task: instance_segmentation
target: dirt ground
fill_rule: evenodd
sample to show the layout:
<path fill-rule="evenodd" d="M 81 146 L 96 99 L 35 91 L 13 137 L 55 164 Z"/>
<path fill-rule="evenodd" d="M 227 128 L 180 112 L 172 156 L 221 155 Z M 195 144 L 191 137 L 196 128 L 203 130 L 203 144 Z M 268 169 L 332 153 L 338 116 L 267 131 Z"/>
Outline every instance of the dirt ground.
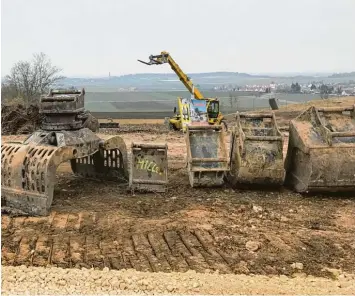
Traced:
<path fill-rule="evenodd" d="M 267 275 L 284 275 L 289 276 L 301 274 L 334 278 L 334 270 L 355 274 L 355 196 L 335 194 L 300 195 L 283 188 L 278 191 L 267 191 L 233 190 L 226 185 L 221 188 L 199 189 L 190 187 L 185 162 L 186 149 L 183 135 L 177 132 L 169 132 L 160 124 L 141 124 L 137 132 L 138 122 L 131 125 L 123 125 L 119 133 L 130 148 L 131 142 L 168 143 L 169 175 L 168 192 L 160 194 L 145 194 L 129 192 L 127 185 L 80 178 L 73 175 L 68 164 L 61 165 L 58 170 L 52 210 L 48 217 L 13 217 L 2 214 L 2 265 L 51 266 L 66 268 L 88 268 L 133 269 L 144 272 L 183 272 L 190 270 L 203 273 L 217 271 L 222 274 Z M 278 117 L 286 122 L 299 113 L 295 111 L 291 113 L 279 113 Z M 25 136 L 6 136 L 1 141 L 20 140 Z"/>

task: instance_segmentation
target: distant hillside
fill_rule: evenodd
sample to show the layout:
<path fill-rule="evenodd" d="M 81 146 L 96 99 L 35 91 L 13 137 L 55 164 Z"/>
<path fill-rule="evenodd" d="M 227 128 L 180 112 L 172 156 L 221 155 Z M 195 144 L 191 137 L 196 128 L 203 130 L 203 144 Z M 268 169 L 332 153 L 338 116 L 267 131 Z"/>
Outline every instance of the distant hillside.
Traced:
<path fill-rule="evenodd" d="M 95 86 L 95 90 L 107 88 L 119 90 L 121 88 L 125 89 L 130 88 L 136 88 L 142 91 L 147 90 L 185 90 L 185 88 L 177 77 L 175 73 L 146 73 L 142 74 L 134 74 L 117 76 L 94 78 L 72 78 L 68 77 L 61 81 L 60 86 L 67 86 L 84 87 L 90 89 Z M 258 75 L 251 75 L 246 73 L 230 72 L 213 72 L 209 73 L 196 73 L 186 74 L 195 82 L 193 83 L 202 89 L 210 89 L 217 85 L 225 85 L 232 84 L 234 85 L 243 84 L 247 81 L 250 81 L 258 79 L 265 79 L 269 78 L 268 76 Z"/>
<path fill-rule="evenodd" d="M 78 88 L 85 87 L 86 91 L 93 92 L 122 91 L 131 88 L 141 91 L 180 91 L 185 90 L 185 88 L 175 73 L 145 73 L 143 74 L 134 74 L 118 76 L 91 78 L 74 78 L 69 77 L 64 79 L 56 86 L 63 87 L 74 87 Z M 355 78 L 355 72 L 347 73 L 342 73 L 322 76 L 307 74 L 295 74 L 286 76 L 278 75 L 254 75 L 245 73 L 233 72 L 211 72 L 207 73 L 192 73 L 188 75 L 193 81 L 196 86 L 203 91 L 207 90 L 211 90 L 215 87 L 224 85 L 241 86 L 248 84 L 267 84 L 273 82 L 291 84 L 292 82 L 305 83 L 310 83 L 314 81 L 322 81 L 326 82 L 346 80 Z"/>
<path fill-rule="evenodd" d="M 329 78 L 342 78 L 355 77 L 355 71 L 351 72 L 343 73 L 335 73 L 329 76 Z"/>

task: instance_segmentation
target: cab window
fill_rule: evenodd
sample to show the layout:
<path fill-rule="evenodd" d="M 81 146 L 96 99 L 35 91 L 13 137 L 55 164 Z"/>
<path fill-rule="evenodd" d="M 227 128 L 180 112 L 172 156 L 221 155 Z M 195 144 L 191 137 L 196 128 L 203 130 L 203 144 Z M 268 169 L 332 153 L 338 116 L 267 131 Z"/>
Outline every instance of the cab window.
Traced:
<path fill-rule="evenodd" d="M 208 108 L 209 117 L 215 118 L 218 117 L 219 111 L 219 103 L 217 102 L 210 102 Z"/>

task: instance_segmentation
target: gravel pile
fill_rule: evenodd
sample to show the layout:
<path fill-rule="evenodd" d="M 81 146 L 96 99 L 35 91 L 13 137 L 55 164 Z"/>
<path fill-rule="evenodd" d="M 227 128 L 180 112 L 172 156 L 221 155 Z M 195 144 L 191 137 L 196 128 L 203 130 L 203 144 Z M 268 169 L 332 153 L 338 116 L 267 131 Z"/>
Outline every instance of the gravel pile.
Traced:
<path fill-rule="evenodd" d="M 268 294 L 342 294 L 355 295 L 355 275 L 340 274 L 335 280 L 314 277 L 300 274 L 291 279 L 285 276 L 274 277 L 237 275 L 222 275 L 215 273 L 198 274 L 192 270 L 185 273 L 148 273 L 131 270 L 105 270 L 84 269 L 64 269 L 53 267 L 44 268 L 40 267 L 12 266 L 2 266 L 2 295 L 27 294 L 54 295 L 85 294 L 98 295 L 129 294 L 133 293 L 154 295 L 159 294 L 257 294 L 261 293 Z"/>

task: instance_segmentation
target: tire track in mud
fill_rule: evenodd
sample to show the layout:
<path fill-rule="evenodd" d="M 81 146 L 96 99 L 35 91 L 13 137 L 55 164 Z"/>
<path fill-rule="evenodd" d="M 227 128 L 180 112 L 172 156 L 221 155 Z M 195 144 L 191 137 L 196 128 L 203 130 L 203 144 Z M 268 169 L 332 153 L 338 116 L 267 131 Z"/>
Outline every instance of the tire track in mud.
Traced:
<path fill-rule="evenodd" d="M 79 212 L 52 211 L 48 217 L 12 217 L 2 214 L 2 261 L 4 265 L 12 265 L 45 266 L 49 264 L 67 268 L 93 267 L 101 269 L 105 267 L 112 269 L 135 269 L 139 271 L 160 272 L 184 272 L 191 269 L 197 272 L 216 271 L 223 273 L 285 274 L 292 275 L 295 271 L 290 264 L 294 262 L 301 262 L 305 265 L 304 273 L 323 276 L 322 267 L 341 268 L 352 272 L 355 265 L 354 251 L 355 246 L 352 228 L 344 227 L 353 221 L 347 215 L 352 213 L 352 208 L 348 206 L 349 210 L 339 221 L 337 217 L 337 228 L 331 223 L 320 230 L 315 230 L 304 225 L 283 223 L 290 226 L 282 231 L 278 220 L 272 224 L 270 219 L 266 225 L 263 219 L 253 220 L 257 227 L 248 226 L 257 213 L 238 212 L 239 216 L 244 213 L 246 224 L 241 220 L 231 220 L 230 206 L 228 209 L 228 219 L 221 214 L 217 224 L 208 224 L 209 218 L 199 227 L 194 219 L 196 212 L 182 213 L 177 223 L 175 218 L 167 219 L 133 218 L 116 209 L 103 208 L 96 212 L 83 211 Z M 250 252 L 245 245 L 250 240 L 255 240 L 263 246 L 256 252 Z M 197 218 L 210 216 L 209 211 L 202 211 Z"/>
<path fill-rule="evenodd" d="M 222 273 L 231 273 L 232 271 L 226 260 L 220 255 L 219 251 L 213 244 L 213 239 L 207 231 L 201 230 L 183 230 L 149 231 L 145 233 L 126 233 L 122 235 L 119 230 L 112 228 L 108 235 L 101 230 L 109 226 L 109 217 L 86 213 L 68 214 L 53 213 L 48 217 L 44 218 L 22 217 L 16 217 L 2 216 L 2 260 L 4 265 L 12 265 L 45 266 L 49 264 L 65 268 L 77 267 L 98 268 L 108 267 L 112 269 L 134 268 L 139 271 L 162 272 L 169 272 L 173 271 L 182 272 L 191 269 L 201 273 L 207 270 L 218 270 Z"/>

